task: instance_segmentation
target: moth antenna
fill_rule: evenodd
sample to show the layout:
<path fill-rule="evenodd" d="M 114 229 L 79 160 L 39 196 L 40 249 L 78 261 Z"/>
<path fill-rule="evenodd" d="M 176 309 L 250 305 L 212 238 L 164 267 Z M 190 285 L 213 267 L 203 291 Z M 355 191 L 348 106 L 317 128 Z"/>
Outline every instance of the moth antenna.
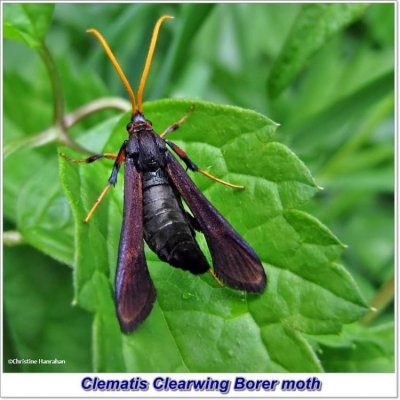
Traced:
<path fill-rule="evenodd" d="M 103 47 L 108 57 L 112 63 L 124 86 L 128 93 L 131 102 L 132 108 L 132 116 L 136 111 L 136 102 L 135 98 L 134 93 L 123 71 L 106 41 L 102 34 L 95 29 L 92 28 L 87 30 L 88 33 L 94 34 L 99 41 Z"/>
<path fill-rule="evenodd" d="M 142 113 L 142 104 L 143 94 L 150 68 L 157 41 L 159 30 L 161 25 L 165 20 L 174 18 L 173 16 L 165 15 L 160 17 L 157 22 L 154 28 L 145 64 L 139 85 L 138 92 L 138 111 Z"/>

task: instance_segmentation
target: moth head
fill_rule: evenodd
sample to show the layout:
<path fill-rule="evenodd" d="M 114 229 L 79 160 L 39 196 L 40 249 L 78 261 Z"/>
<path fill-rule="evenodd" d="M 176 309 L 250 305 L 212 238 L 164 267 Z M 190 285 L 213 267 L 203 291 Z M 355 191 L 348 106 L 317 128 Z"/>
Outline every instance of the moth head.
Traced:
<path fill-rule="evenodd" d="M 131 117 L 131 121 L 127 124 L 126 129 L 129 135 L 135 134 L 140 132 L 141 131 L 145 130 L 152 129 L 152 122 L 149 120 L 145 119 L 144 115 L 140 112 L 138 111 Z"/>

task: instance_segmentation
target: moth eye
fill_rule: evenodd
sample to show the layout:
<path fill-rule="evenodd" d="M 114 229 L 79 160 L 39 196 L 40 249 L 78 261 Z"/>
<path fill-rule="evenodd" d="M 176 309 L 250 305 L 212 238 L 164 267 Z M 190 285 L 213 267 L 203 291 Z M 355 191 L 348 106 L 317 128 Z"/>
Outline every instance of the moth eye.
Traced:
<path fill-rule="evenodd" d="M 126 129 L 129 133 L 133 130 L 133 123 L 131 122 L 127 124 Z"/>

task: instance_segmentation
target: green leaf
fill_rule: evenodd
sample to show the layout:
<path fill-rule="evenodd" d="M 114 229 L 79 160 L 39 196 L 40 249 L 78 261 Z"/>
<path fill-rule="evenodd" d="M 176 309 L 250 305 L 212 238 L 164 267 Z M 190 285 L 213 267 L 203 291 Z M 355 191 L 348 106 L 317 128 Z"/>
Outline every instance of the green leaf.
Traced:
<path fill-rule="evenodd" d="M 363 214 L 353 214 L 348 220 L 347 228 L 342 234 L 347 238 L 349 238 L 352 249 L 351 257 L 359 259 L 359 272 L 369 279 L 379 287 L 393 274 L 394 254 L 394 232 L 393 228 L 394 212 L 394 208 L 375 203 L 369 204 L 364 204 L 360 201 L 356 202 Z M 369 218 L 362 218 L 362 215 L 369 215 Z M 368 246 L 364 245 L 368 242 Z"/>
<path fill-rule="evenodd" d="M 394 77 L 392 70 L 369 83 L 350 95 L 342 98 L 327 108 L 298 124 L 294 141 L 297 151 L 304 153 L 312 153 L 316 154 L 322 150 L 322 155 L 326 155 L 328 148 L 335 148 L 340 145 L 344 141 L 353 139 L 354 132 L 363 121 L 367 118 L 366 111 L 370 113 L 371 108 L 376 106 L 381 101 L 385 101 L 392 96 Z"/>
<path fill-rule="evenodd" d="M 353 324 L 346 327 L 340 336 L 314 337 L 320 344 L 320 348 L 319 352 L 321 360 L 327 372 L 394 372 L 394 327 L 392 322 L 380 325 L 371 327 Z"/>
<path fill-rule="evenodd" d="M 8 98 L 4 105 L 4 113 L 9 121 L 21 130 L 20 137 L 46 129 L 51 120 L 51 103 L 49 100 L 50 92 L 47 88 L 47 77 L 38 68 L 36 63 L 30 62 L 31 68 L 35 70 L 34 78 L 21 75 L 13 71 L 4 73 L 3 88 L 6 93 L 13 93 L 17 94 Z M 15 137 L 15 129 L 5 129 L 4 135 L 7 146 Z M 10 46 L 5 46 L 5 56 L 11 56 Z M 21 115 L 29 115 L 29 118 L 21 118 Z M 27 54 L 23 51 L 23 57 Z M 23 48 L 28 52 L 30 50 Z"/>
<path fill-rule="evenodd" d="M 278 96 L 296 77 L 300 73 L 307 63 L 308 59 L 318 50 L 334 35 L 342 30 L 362 16 L 369 4 L 308 4 L 303 6 L 292 28 L 284 46 L 280 54 L 272 67 L 268 80 L 268 86 L 271 98 Z"/>
<path fill-rule="evenodd" d="M 72 295 L 72 288 L 70 284 L 72 277 L 71 270 L 58 264 L 49 258 L 27 246 L 21 246 L 17 248 L 4 248 L 4 294 L 4 321 L 7 327 L 8 344 L 7 348 L 8 354 L 4 354 L 4 364 L 5 371 L 13 371 L 13 366 L 6 361 L 11 358 L 28 359 L 52 359 L 65 360 L 65 364 L 54 365 L 48 364 L 24 364 L 19 367 L 25 372 L 81 372 L 90 370 L 91 358 L 90 330 L 91 319 L 89 315 L 82 310 L 71 305 Z"/>
<path fill-rule="evenodd" d="M 22 3 L 20 4 L 5 4 L 3 9 L 4 11 L 4 37 L 22 41 L 30 47 L 35 48 L 41 47 L 43 45 L 46 34 L 51 21 L 54 9 L 54 4 L 32 4 Z"/>
<path fill-rule="evenodd" d="M 95 314 L 95 369 L 101 371 L 254 371 L 262 372 L 283 371 L 320 371 L 322 367 L 303 333 L 320 334 L 338 332 L 343 324 L 356 320 L 365 312 L 366 306 L 349 274 L 338 262 L 343 247 L 336 237 L 316 219 L 296 209 L 319 190 L 305 165 L 286 147 L 273 141 L 276 124 L 267 118 L 252 111 L 200 102 L 166 101 L 145 104 L 144 112 L 159 132 L 180 118 L 193 103 L 197 108 L 172 139 L 184 148 L 196 163 L 219 177 L 244 184 L 247 189 L 238 191 L 219 185 L 201 176 L 192 177 L 207 197 L 252 245 L 263 261 L 269 278 L 267 289 L 262 295 L 252 295 L 217 286 L 210 276 L 196 277 L 160 262 L 150 251 L 145 251 L 150 272 L 158 293 L 158 300 L 148 319 L 130 336 L 121 335 L 115 315 L 112 295 L 122 210 L 122 173 L 116 188 L 100 206 L 88 224 L 81 222 L 106 182 L 112 163 L 107 161 L 89 165 L 78 165 L 61 160 L 61 180 L 74 212 L 76 247 L 75 260 L 76 264 L 75 289 L 78 303 Z M 117 152 L 124 138 L 123 131 L 130 116 L 126 115 L 116 126 L 105 151 Z M 199 242 L 206 252 L 205 240 L 200 237 Z"/>
<path fill-rule="evenodd" d="M 60 182 L 58 178 L 58 167 L 56 158 L 52 157 L 41 165 L 19 191 L 17 205 L 17 226 L 23 236 L 25 241 L 29 243 L 33 246 L 61 262 L 69 265 L 73 265 L 73 240 L 72 217 L 71 211 L 66 198 L 61 189 Z"/>
<path fill-rule="evenodd" d="M 16 224 L 17 216 L 17 199 L 25 182 L 32 178 L 32 170 L 39 170 L 45 159 L 33 151 L 21 150 L 20 151 L 12 154 L 11 156 L 4 159 L 3 168 L 4 172 L 3 189 L 3 209 L 4 217 Z M 25 167 L 29 164 L 29 168 Z"/>
<path fill-rule="evenodd" d="M 366 22 L 369 32 L 373 38 L 377 42 L 382 45 L 389 44 L 393 49 L 395 34 L 395 5 L 389 3 L 383 4 L 379 4 L 375 3 L 366 14 L 365 18 Z"/>
<path fill-rule="evenodd" d="M 162 69 L 158 75 L 157 80 L 158 84 L 155 91 L 152 93 L 153 97 L 162 97 L 165 93 L 166 84 L 175 81 L 179 76 L 183 66 L 180 61 L 188 56 L 192 42 L 198 32 L 215 6 L 215 4 L 210 3 L 208 4 L 184 4 L 182 11 L 182 18 L 179 18 L 182 22 L 176 35 L 176 39 L 174 40 L 162 65 Z"/>

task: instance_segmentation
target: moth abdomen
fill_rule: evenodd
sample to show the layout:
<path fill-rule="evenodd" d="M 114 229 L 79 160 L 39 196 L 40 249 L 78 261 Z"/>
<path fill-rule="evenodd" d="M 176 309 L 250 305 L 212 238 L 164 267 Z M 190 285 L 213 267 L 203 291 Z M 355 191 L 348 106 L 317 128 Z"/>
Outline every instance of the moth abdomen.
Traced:
<path fill-rule="evenodd" d="M 206 259 L 195 239 L 193 230 L 175 192 L 170 185 L 166 176 L 162 170 L 158 172 L 144 172 L 142 177 L 143 181 L 143 213 L 144 239 L 151 249 L 157 254 L 159 258 L 173 266 L 184 270 L 188 270 L 195 274 L 200 274 L 205 272 L 210 268 Z"/>

